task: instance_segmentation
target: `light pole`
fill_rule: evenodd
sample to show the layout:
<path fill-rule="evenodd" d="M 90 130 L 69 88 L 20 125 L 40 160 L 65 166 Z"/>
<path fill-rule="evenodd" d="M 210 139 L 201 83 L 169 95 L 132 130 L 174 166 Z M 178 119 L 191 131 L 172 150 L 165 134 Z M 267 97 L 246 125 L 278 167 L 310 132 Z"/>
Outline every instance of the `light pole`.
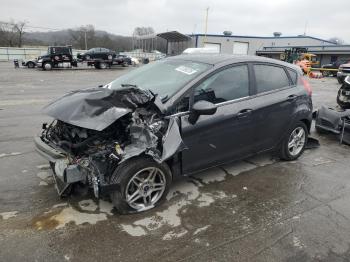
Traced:
<path fill-rule="evenodd" d="M 208 21 L 208 15 L 209 7 L 207 7 L 206 10 L 205 26 L 205 32 L 204 43 L 205 43 L 207 39 L 207 35 Z"/>
<path fill-rule="evenodd" d="M 84 32 L 85 44 L 85 50 L 87 50 L 87 31 L 85 28 Z"/>

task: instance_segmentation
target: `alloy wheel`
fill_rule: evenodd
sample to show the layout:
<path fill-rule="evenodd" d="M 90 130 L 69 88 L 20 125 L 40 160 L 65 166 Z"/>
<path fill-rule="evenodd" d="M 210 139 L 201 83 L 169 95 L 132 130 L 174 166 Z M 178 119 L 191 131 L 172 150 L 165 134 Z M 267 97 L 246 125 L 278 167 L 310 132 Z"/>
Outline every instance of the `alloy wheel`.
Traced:
<path fill-rule="evenodd" d="M 300 127 L 295 128 L 291 134 L 288 141 L 288 150 L 291 156 L 296 156 L 301 152 L 304 147 L 306 140 L 306 134 L 304 128 Z"/>
<path fill-rule="evenodd" d="M 126 198 L 126 201 L 130 207 L 138 211 L 143 211 L 154 207 L 154 206 L 161 198 L 165 190 L 166 186 L 166 179 L 163 171 L 158 168 L 154 167 L 147 167 L 137 172 L 130 180 L 127 185 L 125 194 Z"/>

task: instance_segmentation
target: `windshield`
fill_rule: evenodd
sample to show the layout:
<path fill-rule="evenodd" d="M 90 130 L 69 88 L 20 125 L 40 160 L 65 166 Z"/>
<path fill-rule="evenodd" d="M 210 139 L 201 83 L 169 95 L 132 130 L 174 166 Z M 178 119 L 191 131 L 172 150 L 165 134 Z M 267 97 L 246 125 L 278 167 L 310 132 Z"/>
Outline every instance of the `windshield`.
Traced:
<path fill-rule="evenodd" d="M 165 100 L 173 95 L 186 84 L 211 67 L 211 65 L 202 63 L 180 60 L 165 59 L 143 66 L 124 75 L 111 82 L 107 87 L 116 90 L 134 86 L 144 90 L 150 90 L 155 94 L 159 95 L 160 99 Z"/>

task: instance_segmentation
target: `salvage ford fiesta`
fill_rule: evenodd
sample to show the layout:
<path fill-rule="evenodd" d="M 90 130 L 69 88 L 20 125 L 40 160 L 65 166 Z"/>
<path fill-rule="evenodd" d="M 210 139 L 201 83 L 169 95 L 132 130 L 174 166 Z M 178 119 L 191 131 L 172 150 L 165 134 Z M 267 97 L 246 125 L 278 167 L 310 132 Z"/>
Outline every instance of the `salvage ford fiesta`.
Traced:
<path fill-rule="evenodd" d="M 159 205 L 165 198 L 172 180 L 181 175 L 188 175 L 212 167 L 267 151 L 275 152 L 283 160 L 295 160 L 303 153 L 308 137 L 312 116 L 311 88 L 302 75 L 300 69 L 290 64 L 260 57 L 219 55 L 188 55 L 169 58 L 155 62 L 132 71 L 101 87 L 74 91 L 52 102 L 43 109 L 44 113 L 54 118 L 53 122 L 49 124 L 44 123 L 41 135 L 34 138 L 37 151 L 50 162 L 59 194 L 68 195 L 75 187 L 92 188 L 96 197 L 109 196 L 118 212 L 125 214 L 144 211 Z"/>

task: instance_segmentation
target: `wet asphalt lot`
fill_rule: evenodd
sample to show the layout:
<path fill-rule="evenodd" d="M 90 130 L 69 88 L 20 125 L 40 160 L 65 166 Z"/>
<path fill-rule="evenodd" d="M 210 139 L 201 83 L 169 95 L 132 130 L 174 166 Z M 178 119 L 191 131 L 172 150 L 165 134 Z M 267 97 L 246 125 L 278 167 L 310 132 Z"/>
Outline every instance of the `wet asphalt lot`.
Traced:
<path fill-rule="evenodd" d="M 24 69 L 14 70 L 11 63 L 0 63 L 0 261 L 350 261 L 350 147 L 338 144 L 337 140 L 329 136 L 312 135 L 319 138 L 321 145 L 318 149 L 306 151 L 298 161 L 282 162 L 271 159 L 269 155 L 261 156 L 209 170 L 196 176 L 183 178 L 172 186 L 167 202 L 159 208 L 138 215 L 122 216 L 115 214 L 108 200 L 96 200 L 91 195 L 61 199 L 57 196 L 46 161 L 34 152 L 32 138 L 40 129 L 42 122 L 50 119 L 40 114 L 40 108 L 51 100 L 71 90 L 95 86 L 108 82 L 131 69 L 119 68 L 100 71 L 96 69 L 44 71 Z M 335 78 L 312 80 L 314 104 L 316 108 L 323 104 L 334 105 L 338 85 Z"/>

